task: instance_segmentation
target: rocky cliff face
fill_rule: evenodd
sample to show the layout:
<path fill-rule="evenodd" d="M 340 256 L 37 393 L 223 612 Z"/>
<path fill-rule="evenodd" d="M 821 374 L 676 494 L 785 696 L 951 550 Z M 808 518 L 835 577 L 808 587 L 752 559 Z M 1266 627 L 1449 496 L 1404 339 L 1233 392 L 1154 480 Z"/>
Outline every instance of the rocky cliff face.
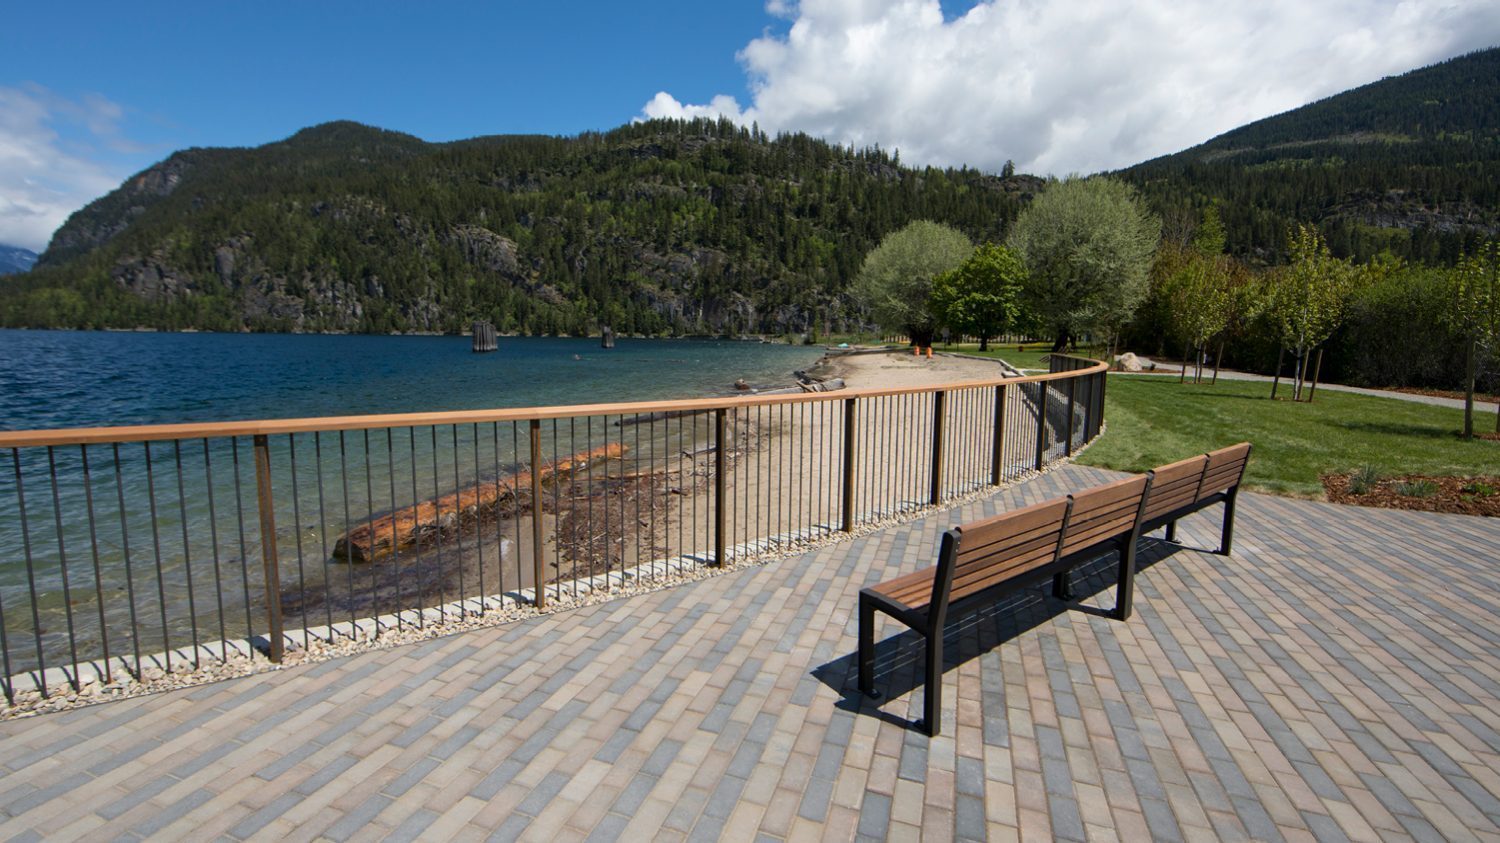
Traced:
<path fill-rule="evenodd" d="M 129 179 L 117 190 L 74 213 L 56 233 L 38 262 L 44 266 L 58 264 L 71 257 L 104 245 L 124 231 L 151 206 L 159 200 L 172 194 L 195 165 L 195 156 L 191 151 L 176 154 Z"/>

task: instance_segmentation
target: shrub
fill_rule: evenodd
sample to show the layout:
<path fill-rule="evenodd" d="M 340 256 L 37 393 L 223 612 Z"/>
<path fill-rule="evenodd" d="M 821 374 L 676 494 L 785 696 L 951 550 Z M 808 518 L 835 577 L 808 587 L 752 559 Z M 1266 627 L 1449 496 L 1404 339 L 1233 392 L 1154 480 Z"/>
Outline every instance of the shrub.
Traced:
<path fill-rule="evenodd" d="M 1367 494 L 1374 490 L 1381 478 L 1375 467 L 1371 465 L 1365 465 L 1348 474 L 1348 486 L 1351 493 L 1358 495 Z"/>
<path fill-rule="evenodd" d="M 1420 498 L 1428 498 L 1437 492 L 1437 484 L 1427 479 L 1397 483 L 1394 488 L 1397 494 L 1407 497 Z"/>

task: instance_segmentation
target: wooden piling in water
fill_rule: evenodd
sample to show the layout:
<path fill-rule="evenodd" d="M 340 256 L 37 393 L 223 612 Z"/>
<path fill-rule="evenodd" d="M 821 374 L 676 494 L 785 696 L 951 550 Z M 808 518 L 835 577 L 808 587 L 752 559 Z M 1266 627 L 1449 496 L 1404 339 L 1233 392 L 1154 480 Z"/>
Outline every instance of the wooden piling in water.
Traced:
<path fill-rule="evenodd" d="M 485 321 L 477 321 L 472 324 L 472 352 L 479 353 L 496 351 L 498 346 L 496 330 L 492 323 Z"/>

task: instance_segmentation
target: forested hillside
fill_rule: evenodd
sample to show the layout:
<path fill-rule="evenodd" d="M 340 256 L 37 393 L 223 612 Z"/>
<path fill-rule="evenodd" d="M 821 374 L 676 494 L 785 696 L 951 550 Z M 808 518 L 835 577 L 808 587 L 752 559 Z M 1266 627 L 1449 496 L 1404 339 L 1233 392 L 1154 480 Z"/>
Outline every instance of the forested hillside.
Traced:
<path fill-rule="evenodd" d="M 882 150 L 849 150 L 801 135 L 770 136 L 725 122 L 650 121 L 576 137 L 497 136 L 440 144 L 344 121 L 309 128 L 283 141 L 252 149 L 191 149 L 175 154 L 73 215 L 58 232 L 33 273 L 0 282 L 0 325 L 133 327 L 372 332 L 464 330 L 471 319 L 490 319 L 502 331 L 573 334 L 597 331 L 603 324 L 625 333 L 777 332 L 846 329 L 857 310 L 844 294 L 866 252 L 885 234 L 918 217 L 948 222 L 975 239 L 997 238 L 1042 181 L 1022 175 L 1004 179 L 970 170 L 910 169 Z"/>
<path fill-rule="evenodd" d="M 1297 220 L 1318 223 L 1336 254 L 1363 261 L 1383 251 L 1423 263 L 1450 263 L 1485 237 L 1500 233 L 1500 49 L 1489 49 L 1367 85 L 1231 131 L 1186 151 L 1139 164 L 1118 174 L 1140 187 L 1167 222 L 1168 231 L 1198 217 L 1205 203 L 1219 202 L 1231 251 L 1256 263 L 1278 263 L 1284 258 L 1286 231 Z"/>

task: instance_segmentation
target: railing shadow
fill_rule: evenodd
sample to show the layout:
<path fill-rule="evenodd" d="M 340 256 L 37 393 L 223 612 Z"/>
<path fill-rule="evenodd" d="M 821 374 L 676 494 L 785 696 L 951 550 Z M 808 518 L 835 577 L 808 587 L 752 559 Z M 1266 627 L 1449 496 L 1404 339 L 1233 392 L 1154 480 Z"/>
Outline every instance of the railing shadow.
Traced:
<path fill-rule="evenodd" d="M 956 615 L 950 613 L 944 635 L 944 676 L 961 665 L 1004 644 L 1070 610 L 1106 616 L 1113 607 L 1112 596 L 1117 572 L 1116 554 L 1110 552 L 1075 568 L 1072 573 L 1073 601 L 1064 601 L 1051 597 L 1051 581 L 1027 589 L 996 602 L 981 605 Z M 888 618 L 876 631 L 874 686 L 883 694 L 879 700 L 872 700 L 858 691 L 856 640 L 850 637 L 848 653 L 813 669 L 812 675 L 841 695 L 836 708 L 872 716 L 920 733 L 918 721 L 884 710 L 880 707 L 921 687 L 923 679 L 923 637 Z M 1137 552 L 1137 575 L 1174 553 L 1194 548 L 1143 536 Z M 920 709 L 921 697 L 917 694 L 904 703 Z M 1106 592 L 1102 607 L 1087 602 Z M 900 634 L 880 636 L 898 628 Z"/>

